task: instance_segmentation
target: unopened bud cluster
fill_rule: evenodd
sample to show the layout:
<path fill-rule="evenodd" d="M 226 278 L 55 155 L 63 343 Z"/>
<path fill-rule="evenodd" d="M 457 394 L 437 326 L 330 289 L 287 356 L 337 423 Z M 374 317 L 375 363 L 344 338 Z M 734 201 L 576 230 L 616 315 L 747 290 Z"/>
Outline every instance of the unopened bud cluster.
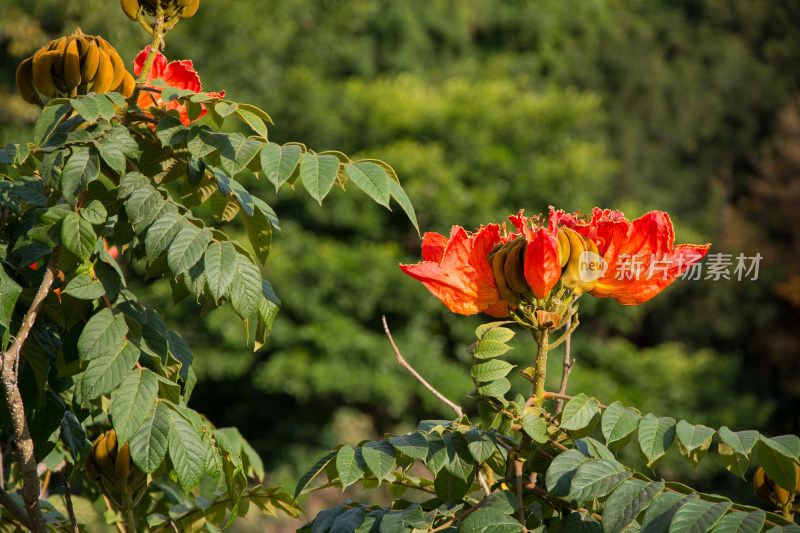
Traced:
<path fill-rule="evenodd" d="M 757 497 L 763 501 L 768 501 L 773 503 L 780 509 L 787 509 L 791 512 L 796 512 L 800 511 L 800 468 L 795 467 L 798 471 L 797 480 L 794 489 L 791 491 L 784 488 L 773 481 L 765 472 L 761 466 L 756 471 L 754 477 L 754 490 Z"/>
<path fill-rule="evenodd" d="M 189 18 L 195 14 L 199 6 L 199 0 L 121 0 L 121 7 L 126 16 L 132 20 L 138 20 L 140 12 L 153 17 L 157 15 L 159 4 L 164 14 L 167 18 L 175 17 L 184 18 Z"/>
<path fill-rule="evenodd" d="M 81 96 L 90 92 L 99 93 L 115 91 L 127 96 L 132 95 L 135 85 L 133 77 L 125 68 L 123 61 L 116 50 L 106 41 L 98 36 L 85 35 L 78 28 L 72 35 L 53 40 L 21 63 L 16 71 L 16 82 L 23 99 L 30 103 L 41 104 L 40 95 L 48 98 Z"/>
<path fill-rule="evenodd" d="M 91 450 L 84 464 L 85 471 L 89 480 L 99 485 L 103 493 L 120 506 L 119 496 L 126 492 L 129 496 L 146 486 L 146 475 L 134 465 L 131 459 L 129 444 L 119 445 L 115 431 L 111 429 L 100 435 L 94 442 Z"/>
<path fill-rule="evenodd" d="M 582 236 L 570 228 L 563 227 L 558 229 L 558 253 L 561 270 L 558 287 L 565 290 L 576 296 L 591 291 L 597 283 L 598 276 L 593 276 L 587 270 L 586 252 L 592 252 L 593 256 L 600 257 L 597 246 L 592 240 Z M 512 305 L 517 305 L 521 298 L 529 300 L 532 296 L 531 288 L 526 280 L 524 267 L 527 244 L 525 237 L 519 236 L 504 244 L 497 244 L 487 256 L 501 298 Z"/>

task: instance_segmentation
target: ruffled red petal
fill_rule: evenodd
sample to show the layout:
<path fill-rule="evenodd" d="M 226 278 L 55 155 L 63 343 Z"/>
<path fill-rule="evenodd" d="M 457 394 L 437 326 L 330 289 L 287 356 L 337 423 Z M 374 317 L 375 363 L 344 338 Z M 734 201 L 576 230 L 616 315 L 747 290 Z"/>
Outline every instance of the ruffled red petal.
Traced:
<path fill-rule="evenodd" d="M 558 240 L 546 229 L 542 228 L 536 231 L 533 239 L 528 242 L 524 263 L 524 275 L 535 296 L 541 299 L 545 298 L 558 281 L 561 274 L 561 270 L 558 252 Z"/>

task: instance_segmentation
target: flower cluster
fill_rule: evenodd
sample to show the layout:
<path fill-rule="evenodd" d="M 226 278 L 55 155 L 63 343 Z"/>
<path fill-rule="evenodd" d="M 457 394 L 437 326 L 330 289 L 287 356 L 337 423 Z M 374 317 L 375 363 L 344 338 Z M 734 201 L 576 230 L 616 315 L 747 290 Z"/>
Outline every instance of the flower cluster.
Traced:
<path fill-rule="evenodd" d="M 653 211 L 630 223 L 621 212 L 595 208 L 591 216 L 585 218 L 551 208 L 548 217 L 525 217 L 522 211 L 508 218 L 516 230 L 510 232 L 504 225 L 491 224 L 471 233 L 458 226 L 454 226 L 449 239 L 436 233 L 426 233 L 423 238 L 422 263 L 400 266 L 403 271 L 421 282 L 453 312 L 467 315 L 483 312 L 495 317 L 507 317 L 510 309 L 526 304 L 549 311 L 548 302 L 571 301 L 580 294 L 589 293 L 597 297 L 610 297 L 625 305 L 635 305 L 647 301 L 667 287 L 707 253 L 710 245 L 682 245 L 674 247 L 674 230 L 668 214 Z M 645 279 L 620 279 L 615 274 L 620 258 L 636 255 L 660 262 L 663 275 Z"/>

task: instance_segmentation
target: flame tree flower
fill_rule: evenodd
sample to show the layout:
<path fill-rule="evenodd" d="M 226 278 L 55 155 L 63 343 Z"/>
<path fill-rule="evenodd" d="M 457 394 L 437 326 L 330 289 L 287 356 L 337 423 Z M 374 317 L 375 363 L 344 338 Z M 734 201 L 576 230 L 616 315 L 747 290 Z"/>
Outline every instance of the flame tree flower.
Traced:
<path fill-rule="evenodd" d="M 453 312 L 468 315 L 483 312 L 495 317 L 509 316 L 530 331 L 538 346 L 535 367 L 525 369 L 521 374 L 533 383 L 535 403 L 539 406 L 547 397 L 544 388 L 547 353 L 565 340 L 578 325 L 576 299 L 586 292 L 598 297 L 610 297 L 627 306 L 645 302 L 663 290 L 706 254 L 710 245 L 682 245 L 674 248 L 674 231 L 668 215 L 662 212 L 651 212 L 630 223 L 621 212 L 595 208 L 589 220 L 577 214 L 569 214 L 551 207 L 549 216 L 525 217 L 522 211 L 508 218 L 517 230 L 511 232 L 495 223 L 482 227 L 473 235 L 455 225 L 449 239 L 436 233 L 425 233 L 422 246 L 423 262 L 413 265 L 401 265 L 402 270 L 421 282 Z M 567 330 L 554 342 L 549 342 L 549 335 L 563 327 Z"/>
<path fill-rule="evenodd" d="M 200 79 L 194 68 L 191 60 L 184 60 L 168 62 L 165 56 L 157 51 L 151 68 L 143 85 L 152 87 L 151 82 L 155 79 L 162 79 L 168 86 L 180 89 L 186 89 L 196 92 L 201 92 L 202 86 Z M 144 110 L 153 106 L 167 110 L 177 109 L 183 124 L 188 125 L 193 121 L 188 115 L 185 104 L 181 104 L 176 101 L 164 102 L 157 92 L 142 90 L 138 95 L 137 105 Z M 134 75 L 139 76 L 150 51 L 150 45 L 138 53 L 134 61 Z M 204 93 L 211 97 L 224 98 L 225 91 L 218 93 Z M 199 115 L 195 120 L 203 116 L 207 111 L 203 108 Z"/>
<path fill-rule="evenodd" d="M 597 281 L 591 292 L 596 297 L 610 297 L 625 305 L 636 305 L 649 300 L 668 286 L 708 252 L 710 244 L 700 245 L 687 244 L 674 247 L 674 231 L 672 223 L 667 213 L 655 211 L 646 214 L 632 222 L 628 221 L 621 212 L 594 208 L 590 221 L 582 222 L 573 219 L 565 221 L 578 233 L 594 241 L 606 265 L 605 272 Z"/>
<path fill-rule="evenodd" d="M 404 272 L 423 283 L 426 288 L 452 311 L 459 314 L 470 315 L 483 312 L 495 317 L 508 317 L 507 304 L 500 298 L 493 274 L 486 257 L 499 239 L 499 227 L 496 223 L 481 228 L 475 233 L 468 233 L 462 227 L 453 226 L 449 239 L 437 233 L 428 232 L 423 236 L 422 251 L 423 262 L 413 265 L 399 265 Z"/>

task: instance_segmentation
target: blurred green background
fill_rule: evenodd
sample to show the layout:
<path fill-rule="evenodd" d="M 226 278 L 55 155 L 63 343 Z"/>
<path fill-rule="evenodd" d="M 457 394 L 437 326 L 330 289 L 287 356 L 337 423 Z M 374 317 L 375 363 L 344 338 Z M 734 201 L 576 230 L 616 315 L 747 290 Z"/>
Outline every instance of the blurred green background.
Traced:
<path fill-rule="evenodd" d="M 606 404 L 618 399 L 645 412 L 684 418 L 693 423 L 777 433 L 800 433 L 800 72 L 800 3 L 793 0 L 237 0 L 233 2 L 203 1 L 197 15 L 180 23 L 166 38 L 168 59 L 192 59 L 207 91 L 225 90 L 227 99 L 259 105 L 273 117 L 272 142 L 300 141 L 316 151 L 336 149 L 358 158 L 377 157 L 392 164 L 415 206 L 422 230 L 447 234 L 453 224 L 471 229 L 525 209 L 529 215 L 554 207 L 588 212 L 595 206 L 621 209 L 632 219 L 654 209 L 669 211 L 680 243 L 713 243 L 712 252 L 763 256 L 757 280 L 679 281 L 654 300 L 634 308 L 584 296 L 572 347 L 576 362 L 567 393 L 585 391 Z M 282 221 L 265 272 L 284 303 L 268 344 L 254 354 L 244 346 L 245 331 L 228 308 L 198 320 L 199 306 L 184 302 L 172 308 L 167 284 L 132 281 L 191 344 L 200 381 L 190 403 L 219 426 L 236 425 L 262 455 L 269 474 L 266 483 L 290 485 L 324 448 L 411 429 L 419 419 L 449 417 L 450 413 L 397 365 L 380 323 L 384 314 L 405 357 L 437 388 L 472 411 L 467 349 L 476 326 L 487 318 L 454 316 L 418 283 L 402 274 L 397 265 L 419 261 L 420 239 L 399 206 L 390 213 L 357 192 L 336 190 L 320 207 L 302 191 L 280 190 L 265 181 L 247 186 L 273 206 Z M 19 62 L 51 39 L 81 27 L 85 33 L 103 34 L 129 64 L 150 38 L 110 0 L 5 0 L 0 7 L 0 143 L 28 140 L 38 110 L 17 96 L 13 75 Z M 692 482 L 701 489 L 749 498 L 749 487 L 725 471 L 716 456 L 696 473 L 672 459 L 657 468 L 658 475 Z M 508 359 L 517 365 L 531 360 L 532 343 L 520 334 Z M 557 389 L 561 353 L 554 353 L 548 382 Z M 516 379 L 516 390 L 527 391 L 526 381 Z"/>

